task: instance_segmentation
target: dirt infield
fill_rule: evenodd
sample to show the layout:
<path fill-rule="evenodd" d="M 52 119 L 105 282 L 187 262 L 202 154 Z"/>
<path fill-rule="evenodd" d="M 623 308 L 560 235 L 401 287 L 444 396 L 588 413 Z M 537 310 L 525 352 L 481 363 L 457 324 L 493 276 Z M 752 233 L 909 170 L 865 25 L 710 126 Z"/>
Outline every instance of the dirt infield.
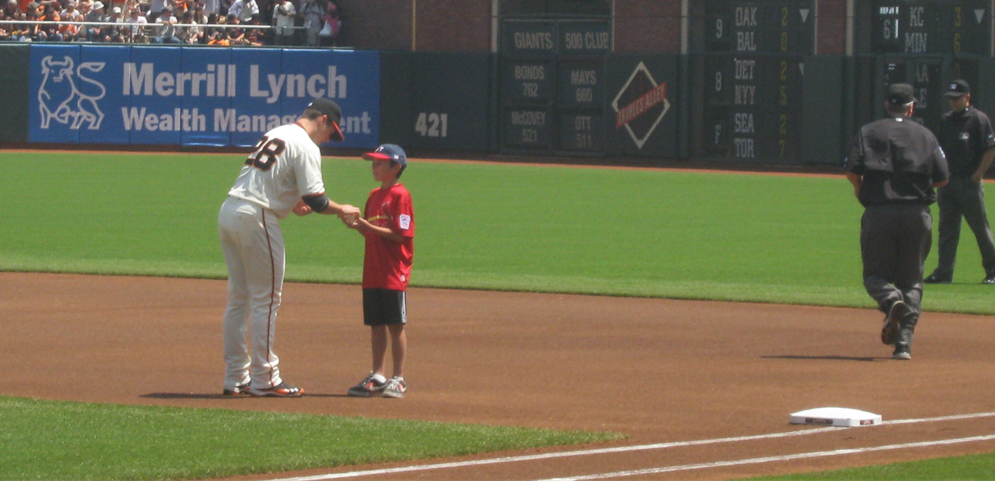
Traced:
<path fill-rule="evenodd" d="M 769 437 L 689 446 L 684 445 L 376 475 L 374 479 L 531 479 L 698 465 L 665 473 L 643 472 L 637 479 L 724 479 L 875 464 L 958 454 L 995 451 L 995 440 L 723 466 L 721 462 L 835 450 L 954 439 L 995 433 L 995 417 L 822 430 L 788 425 L 789 413 L 814 407 L 841 406 L 881 413 L 886 421 L 995 411 L 991 390 L 995 383 L 995 323 L 991 317 L 925 313 L 920 324 L 911 362 L 892 361 L 877 339 L 881 315 L 870 310 L 561 295 L 412 289 L 409 296 L 409 395 L 403 401 L 347 398 L 344 392 L 368 371 L 368 329 L 361 325 L 360 287 L 287 283 L 275 347 L 286 379 L 308 390 L 303 399 L 222 398 L 221 322 L 226 292 L 224 281 L 41 274 L 0 273 L 0 347 L 6 374 L 0 380 L 0 394 L 77 401 L 283 411 L 622 432 L 630 438 L 615 444 L 499 454 L 505 456 L 763 435 Z M 350 467 L 293 474 L 310 475 L 407 465 Z M 778 438 L 771 434 L 809 430 L 805 435 Z M 446 461 L 472 461 L 499 457 L 492 454 Z"/>

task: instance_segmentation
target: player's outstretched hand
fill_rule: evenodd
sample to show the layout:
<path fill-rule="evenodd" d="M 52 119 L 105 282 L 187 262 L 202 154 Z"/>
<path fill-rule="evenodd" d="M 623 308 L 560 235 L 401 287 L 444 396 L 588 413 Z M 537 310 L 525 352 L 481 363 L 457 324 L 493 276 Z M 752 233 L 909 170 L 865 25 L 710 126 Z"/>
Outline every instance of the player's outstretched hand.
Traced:
<path fill-rule="evenodd" d="M 349 227 L 354 227 L 358 222 L 360 216 L 360 212 L 358 208 L 349 204 L 341 206 L 339 214 L 340 219 Z"/>
<path fill-rule="evenodd" d="M 312 209 L 302 200 L 295 205 L 293 209 L 293 213 L 299 216 L 303 216 L 313 213 Z"/>

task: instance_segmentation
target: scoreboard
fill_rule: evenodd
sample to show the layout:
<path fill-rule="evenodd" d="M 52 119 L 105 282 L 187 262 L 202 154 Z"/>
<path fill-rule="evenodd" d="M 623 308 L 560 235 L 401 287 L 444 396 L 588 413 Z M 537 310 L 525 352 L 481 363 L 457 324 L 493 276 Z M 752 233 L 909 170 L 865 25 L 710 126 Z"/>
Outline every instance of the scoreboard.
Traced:
<path fill-rule="evenodd" d="M 876 54 L 873 76 L 875 80 L 872 91 L 858 93 L 859 103 L 869 103 L 872 107 L 857 118 L 858 123 L 866 122 L 884 114 L 882 104 L 887 85 L 901 81 L 913 85 L 917 100 L 915 114 L 916 120 L 931 128 L 936 128 L 940 117 L 949 107 L 943 96 L 947 84 L 952 80 L 960 78 L 967 80 L 974 88 L 972 99 L 975 104 L 988 94 L 980 87 L 979 61 L 992 54 L 992 6 L 990 0 L 875 0 L 859 4 L 855 42 L 858 53 Z"/>
<path fill-rule="evenodd" d="M 502 113 L 500 135 L 501 148 L 507 150 L 544 152 L 555 151 L 598 153 L 604 151 L 605 135 L 604 105 L 605 57 L 611 50 L 612 42 L 610 24 L 602 20 L 512 20 L 503 21 L 501 34 L 500 101 Z"/>
<path fill-rule="evenodd" d="M 694 3 L 692 47 L 699 56 L 695 66 L 700 73 L 695 77 L 696 105 L 703 113 L 703 119 L 694 138 L 697 145 L 692 148 L 702 156 L 766 161 L 797 158 L 800 152 L 801 100 L 804 70 L 804 56 L 813 54 L 815 29 L 815 2 L 811 0 L 714 0 Z"/>
<path fill-rule="evenodd" d="M 877 0 L 862 4 L 863 11 L 860 16 L 866 33 L 857 49 L 876 53 L 931 54 L 956 54 L 989 55 L 991 51 L 991 2 L 987 0 Z"/>

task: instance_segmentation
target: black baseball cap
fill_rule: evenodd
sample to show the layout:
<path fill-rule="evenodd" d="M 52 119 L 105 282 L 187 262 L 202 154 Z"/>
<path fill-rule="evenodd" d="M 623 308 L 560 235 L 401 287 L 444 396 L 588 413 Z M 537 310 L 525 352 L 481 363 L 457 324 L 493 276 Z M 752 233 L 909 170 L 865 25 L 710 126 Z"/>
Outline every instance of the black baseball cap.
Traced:
<path fill-rule="evenodd" d="M 382 144 L 373 152 L 363 154 L 363 158 L 369 160 L 389 160 L 402 166 L 406 168 L 407 162 L 406 154 L 400 146 L 393 144 Z"/>
<path fill-rule="evenodd" d="M 333 101 L 327 98 L 321 97 L 316 97 L 308 104 L 307 109 L 312 109 L 316 110 L 322 114 L 328 116 L 328 119 L 334 123 L 335 127 L 331 137 L 332 141 L 344 141 L 344 136 L 340 128 L 342 116 L 341 108 Z"/>
<path fill-rule="evenodd" d="M 961 79 L 957 79 L 952 82 L 948 85 L 948 91 L 944 95 L 949 98 L 953 98 L 955 99 L 960 98 L 967 94 L 970 94 L 970 86 L 966 81 Z"/>
<path fill-rule="evenodd" d="M 913 87 L 906 83 L 897 83 L 889 86 L 887 97 L 887 102 L 893 105 L 903 105 L 915 102 L 914 91 Z"/>

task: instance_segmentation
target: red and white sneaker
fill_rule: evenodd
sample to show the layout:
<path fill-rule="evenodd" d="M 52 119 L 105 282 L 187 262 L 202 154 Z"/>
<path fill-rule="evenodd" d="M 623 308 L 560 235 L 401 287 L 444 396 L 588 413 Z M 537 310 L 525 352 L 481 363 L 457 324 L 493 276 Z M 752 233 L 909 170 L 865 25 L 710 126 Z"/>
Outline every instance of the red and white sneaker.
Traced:
<path fill-rule="evenodd" d="M 406 384 L 403 378 L 396 376 L 394 376 L 386 382 L 386 384 L 383 390 L 383 397 L 399 399 L 404 397 L 406 392 Z"/>
<path fill-rule="evenodd" d="M 262 389 L 249 388 L 248 393 L 253 396 L 262 397 L 268 396 L 271 397 L 299 397 L 304 394 L 304 390 L 301 388 L 291 386 L 282 381 L 279 385 L 270 388 Z"/>
<path fill-rule="evenodd" d="M 348 390 L 348 395 L 356 397 L 369 397 L 379 395 L 384 390 L 387 385 L 388 381 L 380 381 L 376 379 L 374 373 L 371 372 L 370 374 L 356 385 Z"/>

